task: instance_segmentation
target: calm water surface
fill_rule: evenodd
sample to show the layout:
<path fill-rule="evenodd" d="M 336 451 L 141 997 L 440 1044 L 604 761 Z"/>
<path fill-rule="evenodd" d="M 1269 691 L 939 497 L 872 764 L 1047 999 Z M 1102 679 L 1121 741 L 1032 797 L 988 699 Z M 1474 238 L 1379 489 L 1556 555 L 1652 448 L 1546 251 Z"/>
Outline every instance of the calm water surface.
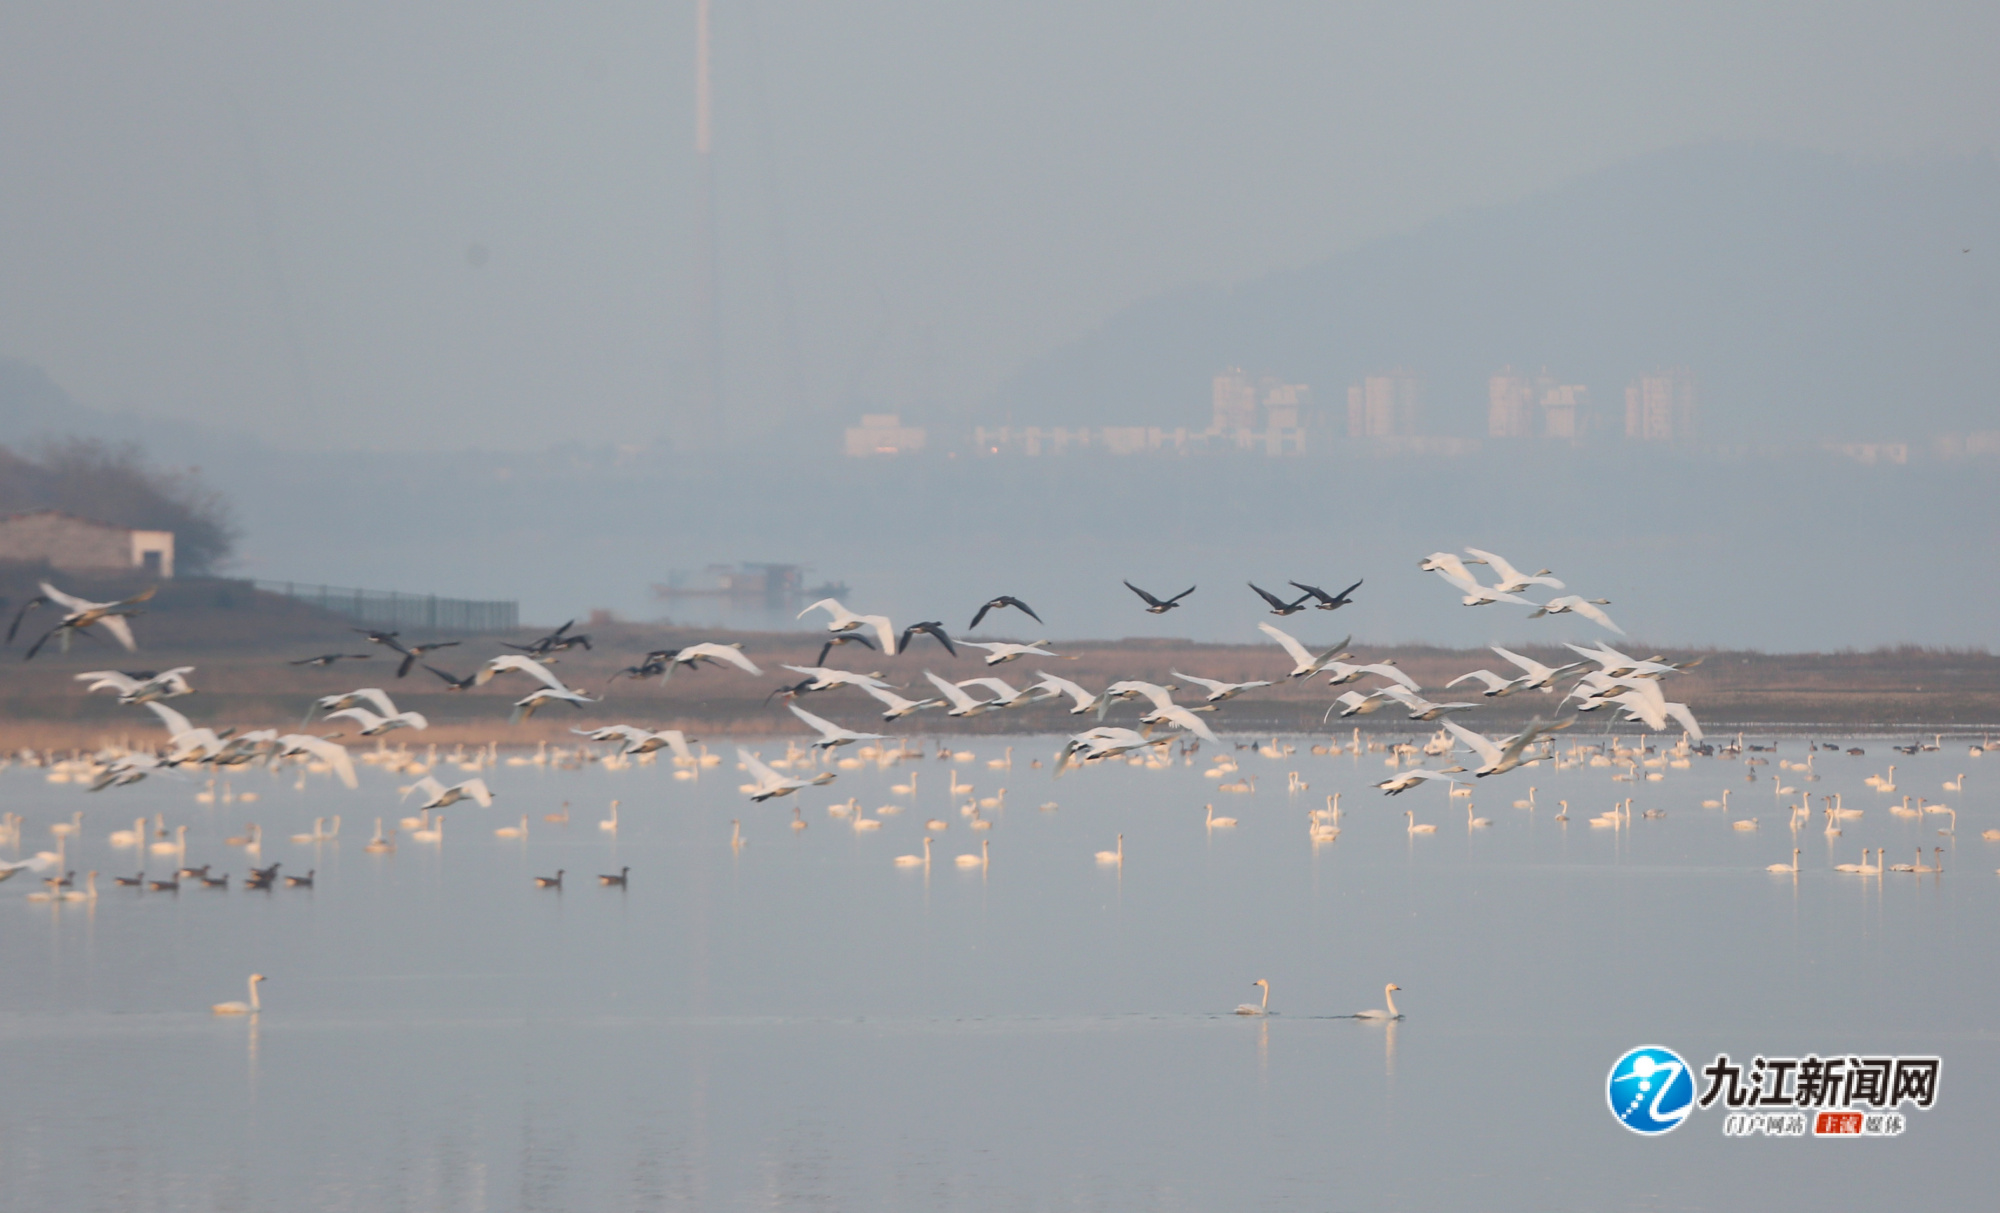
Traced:
<path fill-rule="evenodd" d="M 1204 760 L 1163 770 L 1110 764 L 1051 778 L 1052 738 L 1016 738 L 1012 769 L 989 769 L 1005 743 L 982 738 L 976 760 L 851 771 L 799 798 L 749 805 L 729 764 L 681 781 L 666 767 L 486 770 L 497 804 L 448 808 L 442 842 L 362 852 L 374 816 L 401 817 L 398 773 L 365 768 L 359 792 L 257 772 L 233 779 L 256 803 L 198 804 L 200 783 L 163 778 L 94 795 L 18 766 L 0 773 L 0 801 L 27 818 L 22 853 L 53 847 L 49 824 L 86 810 L 70 866 L 103 872 L 95 904 L 31 904 L 32 874 L 0 885 L 0 1210 L 1059 1209 L 1722 1209 L 1920 1200 L 1924 1208 L 1992 1208 L 1996 1195 L 1980 1153 L 2000 1105 L 1993 925 L 2000 906 L 2000 766 L 1951 745 L 1935 755 L 1816 755 L 1817 780 L 1704 758 L 1658 782 L 1613 782 L 1613 768 L 1524 769 L 1476 787 L 1477 830 L 1439 787 L 1382 797 L 1383 756 L 1238 755 L 1254 793 L 1221 793 Z M 1657 1141 L 1635 1138 L 1607 1114 L 1603 1081 L 1614 1058 L 1637 1043 L 1665 1043 L 1699 1065 L 1715 1054 L 1940 1053 L 1940 1101 L 1895 1141 L 1724 1140 L 1715 1110 Z M 222 841 L 255 820 L 267 831 L 261 862 L 319 872 L 314 890 L 137 892 L 107 886 L 142 865 L 106 836 L 153 812 L 190 827 L 188 860 L 241 874 L 247 857 Z M 1770 776 L 1866 812 L 1830 839 L 1818 823 L 1792 836 Z M 1861 878 L 1828 870 L 1880 844 L 1894 863 L 1944 845 L 1944 875 Z M 990 832 L 973 832 L 945 788 L 954 769 L 984 795 L 1008 789 Z M 908 807 L 868 833 L 827 812 L 847 797 Z M 1309 843 L 1306 812 L 1338 790 L 1346 812 L 1337 842 Z M 254 970 L 270 976 L 255 1019 L 211 1017 Z M 897 869 L 934 817 L 949 819 L 929 871 Z M 1388 1027 L 1332 1017 L 1378 1005 L 1392 980 L 1406 1019 Z M 1908 792 L 1946 801 L 1961 815 L 1902 819 L 1887 811 Z M 285 841 L 334 812 L 345 818 L 337 845 Z M 1630 795 L 1630 828 L 1591 828 L 1585 819 Z M 1271 981 L 1273 1017 L 1229 1015 Z M 1797 844 L 1804 851 L 1797 878 L 1765 873 Z M 629 891 L 598 888 L 594 875 L 630 865 Z M 566 869 L 566 892 L 538 892 L 529 877 Z M 1864 787 L 1895 758 L 1897 794 Z M 616 833 L 597 828 L 612 797 L 623 801 Z M 954 865 L 989 839 L 990 868 Z M 1123 867 L 1093 861 L 1125 834 Z M 1241 824 L 1204 829 L 1207 802 Z M 526 842 L 494 838 L 528 812 Z M 575 812 L 566 828 L 541 821 L 565 800 Z M 1439 831 L 1412 838 L 1404 808 Z M 1727 787 L 1731 812 L 1700 808 Z"/>

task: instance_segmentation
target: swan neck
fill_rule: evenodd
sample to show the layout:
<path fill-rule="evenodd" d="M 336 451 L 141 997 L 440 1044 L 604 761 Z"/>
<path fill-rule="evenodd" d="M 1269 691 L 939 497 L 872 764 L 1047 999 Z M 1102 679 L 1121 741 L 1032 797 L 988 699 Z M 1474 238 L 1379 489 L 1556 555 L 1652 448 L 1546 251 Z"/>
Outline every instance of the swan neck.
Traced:
<path fill-rule="evenodd" d="M 1385 988 L 1385 999 L 1390 1018 L 1395 1018 L 1399 1017 L 1393 997 L 1393 985 Z"/>
<path fill-rule="evenodd" d="M 248 983 L 250 1006 L 253 1011 L 261 1009 L 258 990 L 258 983 L 252 978 Z"/>

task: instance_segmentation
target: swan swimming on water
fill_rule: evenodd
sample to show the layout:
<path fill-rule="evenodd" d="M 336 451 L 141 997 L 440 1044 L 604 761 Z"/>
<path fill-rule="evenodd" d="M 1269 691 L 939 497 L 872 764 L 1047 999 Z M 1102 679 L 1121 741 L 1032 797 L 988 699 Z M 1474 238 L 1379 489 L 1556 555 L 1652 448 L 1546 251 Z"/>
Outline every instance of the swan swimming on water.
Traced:
<path fill-rule="evenodd" d="M 1122 833 L 1117 836 L 1116 850 L 1110 851 L 1100 851 L 1095 853 L 1095 859 L 1098 864 L 1105 865 L 1117 865 L 1122 867 L 1123 849 L 1123 837 Z"/>
<path fill-rule="evenodd" d="M 266 978 L 260 974 L 252 974 L 248 979 L 249 1002 L 233 1001 L 214 1004 L 211 1009 L 214 1015 L 245 1015 L 257 1013 L 261 1009 L 258 987 Z"/>
<path fill-rule="evenodd" d="M 1259 1004 L 1241 1004 L 1235 1009 L 1234 1014 L 1245 1016 L 1263 1016 L 1268 1014 L 1268 1005 L 1270 988 L 1267 979 L 1259 979 L 1251 984 L 1255 987 L 1262 987 L 1263 991 L 1262 999 Z"/>
<path fill-rule="evenodd" d="M 1385 986 L 1385 1000 L 1388 1009 L 1373 1009 L 1355 1013 L 1353 1018 L 1372 1020 L 1397 1020 L 1403 1017 L 1397 1009 L 1393 999 L 1393 993 L 1401 990 L 1400 986 L 1393 982 Z"/>

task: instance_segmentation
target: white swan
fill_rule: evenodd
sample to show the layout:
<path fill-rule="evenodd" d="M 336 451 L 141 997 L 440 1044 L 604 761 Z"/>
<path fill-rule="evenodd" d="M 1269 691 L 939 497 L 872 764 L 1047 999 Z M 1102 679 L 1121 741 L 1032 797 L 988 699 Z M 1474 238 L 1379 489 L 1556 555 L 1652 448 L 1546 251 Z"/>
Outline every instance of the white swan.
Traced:
<path fill-rule="evenodd" d="M 900 855 L 895 857 L 893 861 L 896 866 L 903 867 L 913 867 L 920 866 L 928 868 L 931 862 L 931 846 L 932 840 L 929 835 L 925 835 L 922 840 L 923 844 L 923 855 Z"/>
<path fill-rule="evenodd" d="M 956 857 L 956 865 L 961 868 L 986 868 L 990 861 L 989 849 L 991 840 L 982 839 L 980 854 L 976 856 L 969 854 L 962 854 Z M 929 839 L 926 835 L 926 844 L 928 849 Z"/>
<path fill-rule="evenodd" d="M 1796 874 L 1798 870 L 1798 858 L 1801 852 L 1799 848 L 1794 848 L 1792 855 L 1792 860 L 1790 864 L 1773 864 L 1767 866 L 1767 872 Z"/>
<path fill-rule="evenodd" d="M 1388 1009 L 1373 1009 L 1355 1013 L 1354 1018 L 1370 1020 L 1396 1020 L 1404 1017 L 1397 1009 L 1393 999 L 1393 993 L 1401 990 L 1400 986 L 1393 982 L 1385 986 L 1385 1000 Z"/>
<path fill-rule="evenodd" d="M 528 818 L 524 813 L 521 817 L 518 826 L 496 828 L 494 832 L 497 838 L 505 839 L 526 838 L 528 834 Z"/>
<path fill-rule="evenodd" d="M 1123 837 L 1122 833 L 1117 836 L 1116 850 L 1110 851 L 1099 851 L 1094 854 L 1096 862 L 1103 865 L 1122 865 L 1123 853 Z"/>
<path fill-rule="evenodd" d="M 249 1002 L 233 1001 L 214 1004 L 211 1009 L 214 1015 L 245 1015 L 257 1013 L 261 1008 L 258 987 L 266 978 L 260 974 L 252 974 L 248 979 Z"/>
<path fill-rule="evenodd" d="M 1407 832 L 1411 834 L 1428 834 L 1435 833 L 1436 828 L 1435 824 L 1423 824 L 1415 823 L 1413 811 L 1406 810 L 1406 817 L 1409 822 Z"/>
<path fill-rule="evenodd" d="M 1233 828 L 1239 823 L 1235 817 L 1218 817 L 1214 814 L 1213 805 L 1209 804 L 1207 808 L 1206 824 L 1208 828 Z"/>
<path fill-rule="evenodd" d="M 610 802 L 609 810 L 610 814 L 609 818 L 602 820 L 597 824 L 600 830 L 615 833 L 619 825 L 618 817 L 619 801 L 615 799 Z"/>
<path fill-rule="evenodd" d="M 445 818 L 444 814 L 440 813 L 434 818 L 430 827 L 411 832 L 410 837 L 413 841 L 441 843 L 442 835 L 442 828 Z"/>
<path fill-rule="evenodd" d="M 1473 805 L 1469 801 L 1467 806 L 1468 818 L 1468 828 L 1488 827 L 1492 824 L 1489 818 L 1473 816 Z"/>
<path fill-rule="evenodd" d="M 1245 1016 L 1263 1016 L 1268 1014 L 1268 1006 L 1270 989 L 1268 981 L 1264 979 L 1259 979 L 1251 984 L 1255 987 L 1262 987 L 1263 993 L 1262 998 L 1259 1004 L 1241 1004 L 1235 1009 L 1234 1014 Z"/>

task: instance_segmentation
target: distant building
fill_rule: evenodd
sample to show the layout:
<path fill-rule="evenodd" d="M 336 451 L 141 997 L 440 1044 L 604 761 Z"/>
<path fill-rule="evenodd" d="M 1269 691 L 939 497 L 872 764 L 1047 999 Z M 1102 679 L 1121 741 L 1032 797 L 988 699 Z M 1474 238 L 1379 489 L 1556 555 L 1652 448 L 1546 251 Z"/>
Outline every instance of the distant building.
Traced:
<path fill-rule="evenodd" d="M 1212 421 L 1204 436 L 1210 449 L 1260 450 L 1271 456 L 1304 452 L 1306 445 L 1306 410 L 1310 407 L 1311 390 L 1308 385 L 1287 382 L 1276 376 L 1265 375 L 1254 379 L 1241 368 L 1233 368 L 1213 378 Z"/>
<path fill-rule="evenodd" d="M 862 416 L 860 426 L 845 429 L 845 454 L 850 457 L 866 457 L 910 453 L 925 449 L 926 431 L 922 428 L 902 426 L 898 414 L 872 414 Z"/>
<path fill-rule="evenodd" d="M 0 518 L 0 561 L 44 563 L 56 570 L 104 573 L 139 571 L 151 577 L 172 578 L 174 565 L 174 532 L 125 528 L 73 516 L 51 509 Z"/>
<path fill-rule="evenodd" d="M 1699 414 L 1692 375 L 1687 369 L 1677 368 L 1643 376 L 1626 388 L 1626 435 L 1629 440 L 1668 443 L 1681 448 L 1692 448 L 1699 439 Z"/>
<path fill-rule="evenodd" d="M 1348 393 L 1348 432 L 1351 439 L 1372 439 L 1413 437 L 1419 433 L 1421 422 L 1421 381 L 1411 372 L 1402 369 L 1366 377 L 1361 384 L 1350 387 Z"/>
<path fill-rule="evenodd" d="M 1545 372 L 1537 381 L 1536 391 L 1542 418 L 1542 434 L 1545 439 L 1581 443 L 1595 428 L 1595 414 L 1586 385 L 1560 384 Z"/>
<path fill-rule="evenodd" d="M 1532 408 L 1536 393 L 1534 383 L 1525 375 L 1517 373 L 1511 365 L 1501 369 L 1489 378 L 1488 436 L 1494 438 L 1526 438 L 1532 436 L 1534 419 Z"/>
<path fill-rule="evenodd" d="M 1489 377 L 1488 437 L 1496 438 L 1527 438 L 1533 436 L 1578 443 L 1593 429 L 1593 415 L 1586 386 L 1561 383 L 1545 369 L 1533 377 L 1508 366 Z"/>

